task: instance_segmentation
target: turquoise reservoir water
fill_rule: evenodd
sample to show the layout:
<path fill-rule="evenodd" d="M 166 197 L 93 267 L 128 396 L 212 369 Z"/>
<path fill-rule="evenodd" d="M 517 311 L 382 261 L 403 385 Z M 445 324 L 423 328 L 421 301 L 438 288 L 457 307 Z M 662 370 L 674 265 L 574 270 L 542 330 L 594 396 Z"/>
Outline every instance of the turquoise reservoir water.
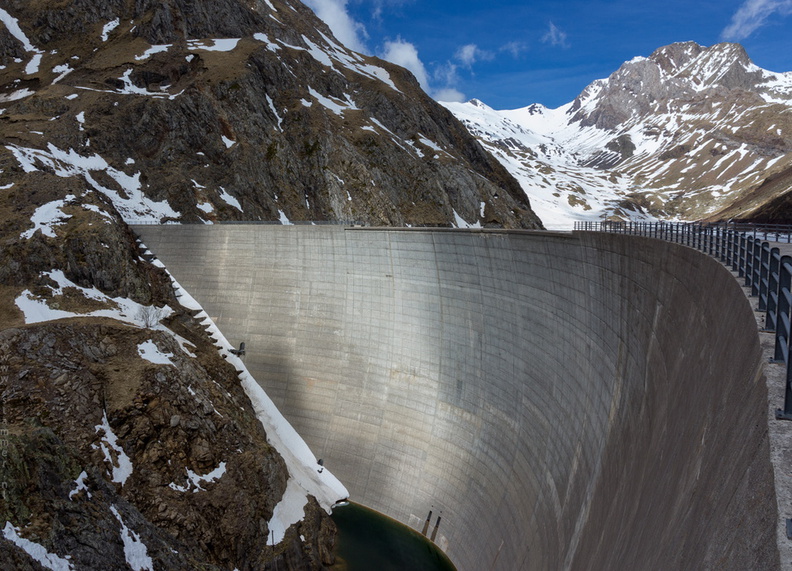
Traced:
<path fill-rule="evenodd" d="M 337 562 L 331 569 L 337 571 L 456 571 L 454 566 L 441 550 L 427 538 L 416 531 L 380 513 L 358 504 L 351 503 L 346 506 L 334 508 L 332 517 L 338 528 L 337 542 L 335 551 Z"/>

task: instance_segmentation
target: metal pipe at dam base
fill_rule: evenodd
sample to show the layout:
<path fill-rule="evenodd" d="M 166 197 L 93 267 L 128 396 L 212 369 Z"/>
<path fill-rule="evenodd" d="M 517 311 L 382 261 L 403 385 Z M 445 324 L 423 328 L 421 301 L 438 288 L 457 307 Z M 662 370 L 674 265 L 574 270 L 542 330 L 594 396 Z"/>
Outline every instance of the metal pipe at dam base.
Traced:
<path fill-rule="evenodd" d="M 459 569 L 779 569 L 777 514 L 767 426 L 767 398 L 762 355 L 753 312 L 738 283 L 721 263 L 689 248 L 658 240 L 617 234 L 365 229 L 322 226 L 169 225 L 136 227 L 143 241 L 200 303 L 232 343 L 246 342 L 245 364 L 296 429 L 349 489 L 353 499 L 421 530 L 431 509 L 443 519 L 432 534 Z"/>

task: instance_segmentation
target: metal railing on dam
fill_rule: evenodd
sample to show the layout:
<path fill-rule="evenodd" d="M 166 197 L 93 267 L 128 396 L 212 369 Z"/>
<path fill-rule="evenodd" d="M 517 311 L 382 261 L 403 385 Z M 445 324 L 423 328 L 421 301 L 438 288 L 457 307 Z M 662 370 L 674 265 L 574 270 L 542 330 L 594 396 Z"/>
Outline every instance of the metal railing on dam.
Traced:
<path fill-rule="evenodd" d="M 184 288 L 196 298 L 232 343 L 245 342 L 247 367 L 325 465 L 349 488 L 351 498 L 421 530 L 431 510 L 433 528 L 441 517 L 436 539 L 461 571 L 489 570 L 779 568 L 777 509 L 766 417 L 768 397 L 754 311 L 733 276 L 721 263 L 692 249 L 664 241 L 596 232 L 563 233 L 247 225 L 136 226 L 141 238 Z"/>
<path fill-rule="evenodd" d="M 776 411 L 776 418 L 780 420 L 792 420 L 792 360 L 790 356 L 792 345 L 792 255 L 782 255 L 781 249 L 775 243 L 792 244 L 792 226 L 784 225 L 675 223 L 662 222 L 576 222 L 575 229 L 579 231 L 596 231 L 653 237 L 693 247 L 719 260 L 731 268 L 743 281 L 743 285 L 751 290 L 751 296 L 758 298 L 757 311 L 765 313 L 764 330 L 775 333 L 774 361 L 786 364 L 786 375 L 784 407 Z M 792 253 L 792 248 L 787 248 L 788 252 Z"/>

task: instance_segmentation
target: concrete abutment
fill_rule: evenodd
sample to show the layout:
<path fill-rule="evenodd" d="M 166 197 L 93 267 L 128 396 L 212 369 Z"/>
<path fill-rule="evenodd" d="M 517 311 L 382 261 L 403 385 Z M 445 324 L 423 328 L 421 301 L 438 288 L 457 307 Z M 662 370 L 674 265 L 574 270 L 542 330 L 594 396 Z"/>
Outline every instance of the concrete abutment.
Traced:
<path fill-rule="evenodd" d="M 421 530 L 429 510 L 443 518 L 435 538 L 460 569 L 777 569 L 776 506 L 768 439 L 763 361 L 753 312 L 737 282 L 721 264 L 691 249 L 651 239 L 592 233 L 559 234 L 530 232 L 357 229 L 325 226 L 191 225 L 135 227 L 145 242 L 175 277 L 203 306 L 232 343 L 246 342 L 246 365 L 290 421 L 357 501 Z"/>

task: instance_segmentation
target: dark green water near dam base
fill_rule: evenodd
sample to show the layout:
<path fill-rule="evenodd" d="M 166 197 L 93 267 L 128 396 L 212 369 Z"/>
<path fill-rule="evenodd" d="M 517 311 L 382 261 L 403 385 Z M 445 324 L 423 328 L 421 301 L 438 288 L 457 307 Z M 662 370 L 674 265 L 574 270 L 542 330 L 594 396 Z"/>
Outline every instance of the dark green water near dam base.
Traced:
<path fill-rule="evenodd" d="M 335 549 L 336 563 L 330 568 L 334 571 L 405 571 L 457 571 L 454 566 L 443 552 L 426 537 L 414 530 L 376 511 L 354 503 L 345 506 L 334 508 L 332 518 L 338 528 L 337 544 Z"/>

